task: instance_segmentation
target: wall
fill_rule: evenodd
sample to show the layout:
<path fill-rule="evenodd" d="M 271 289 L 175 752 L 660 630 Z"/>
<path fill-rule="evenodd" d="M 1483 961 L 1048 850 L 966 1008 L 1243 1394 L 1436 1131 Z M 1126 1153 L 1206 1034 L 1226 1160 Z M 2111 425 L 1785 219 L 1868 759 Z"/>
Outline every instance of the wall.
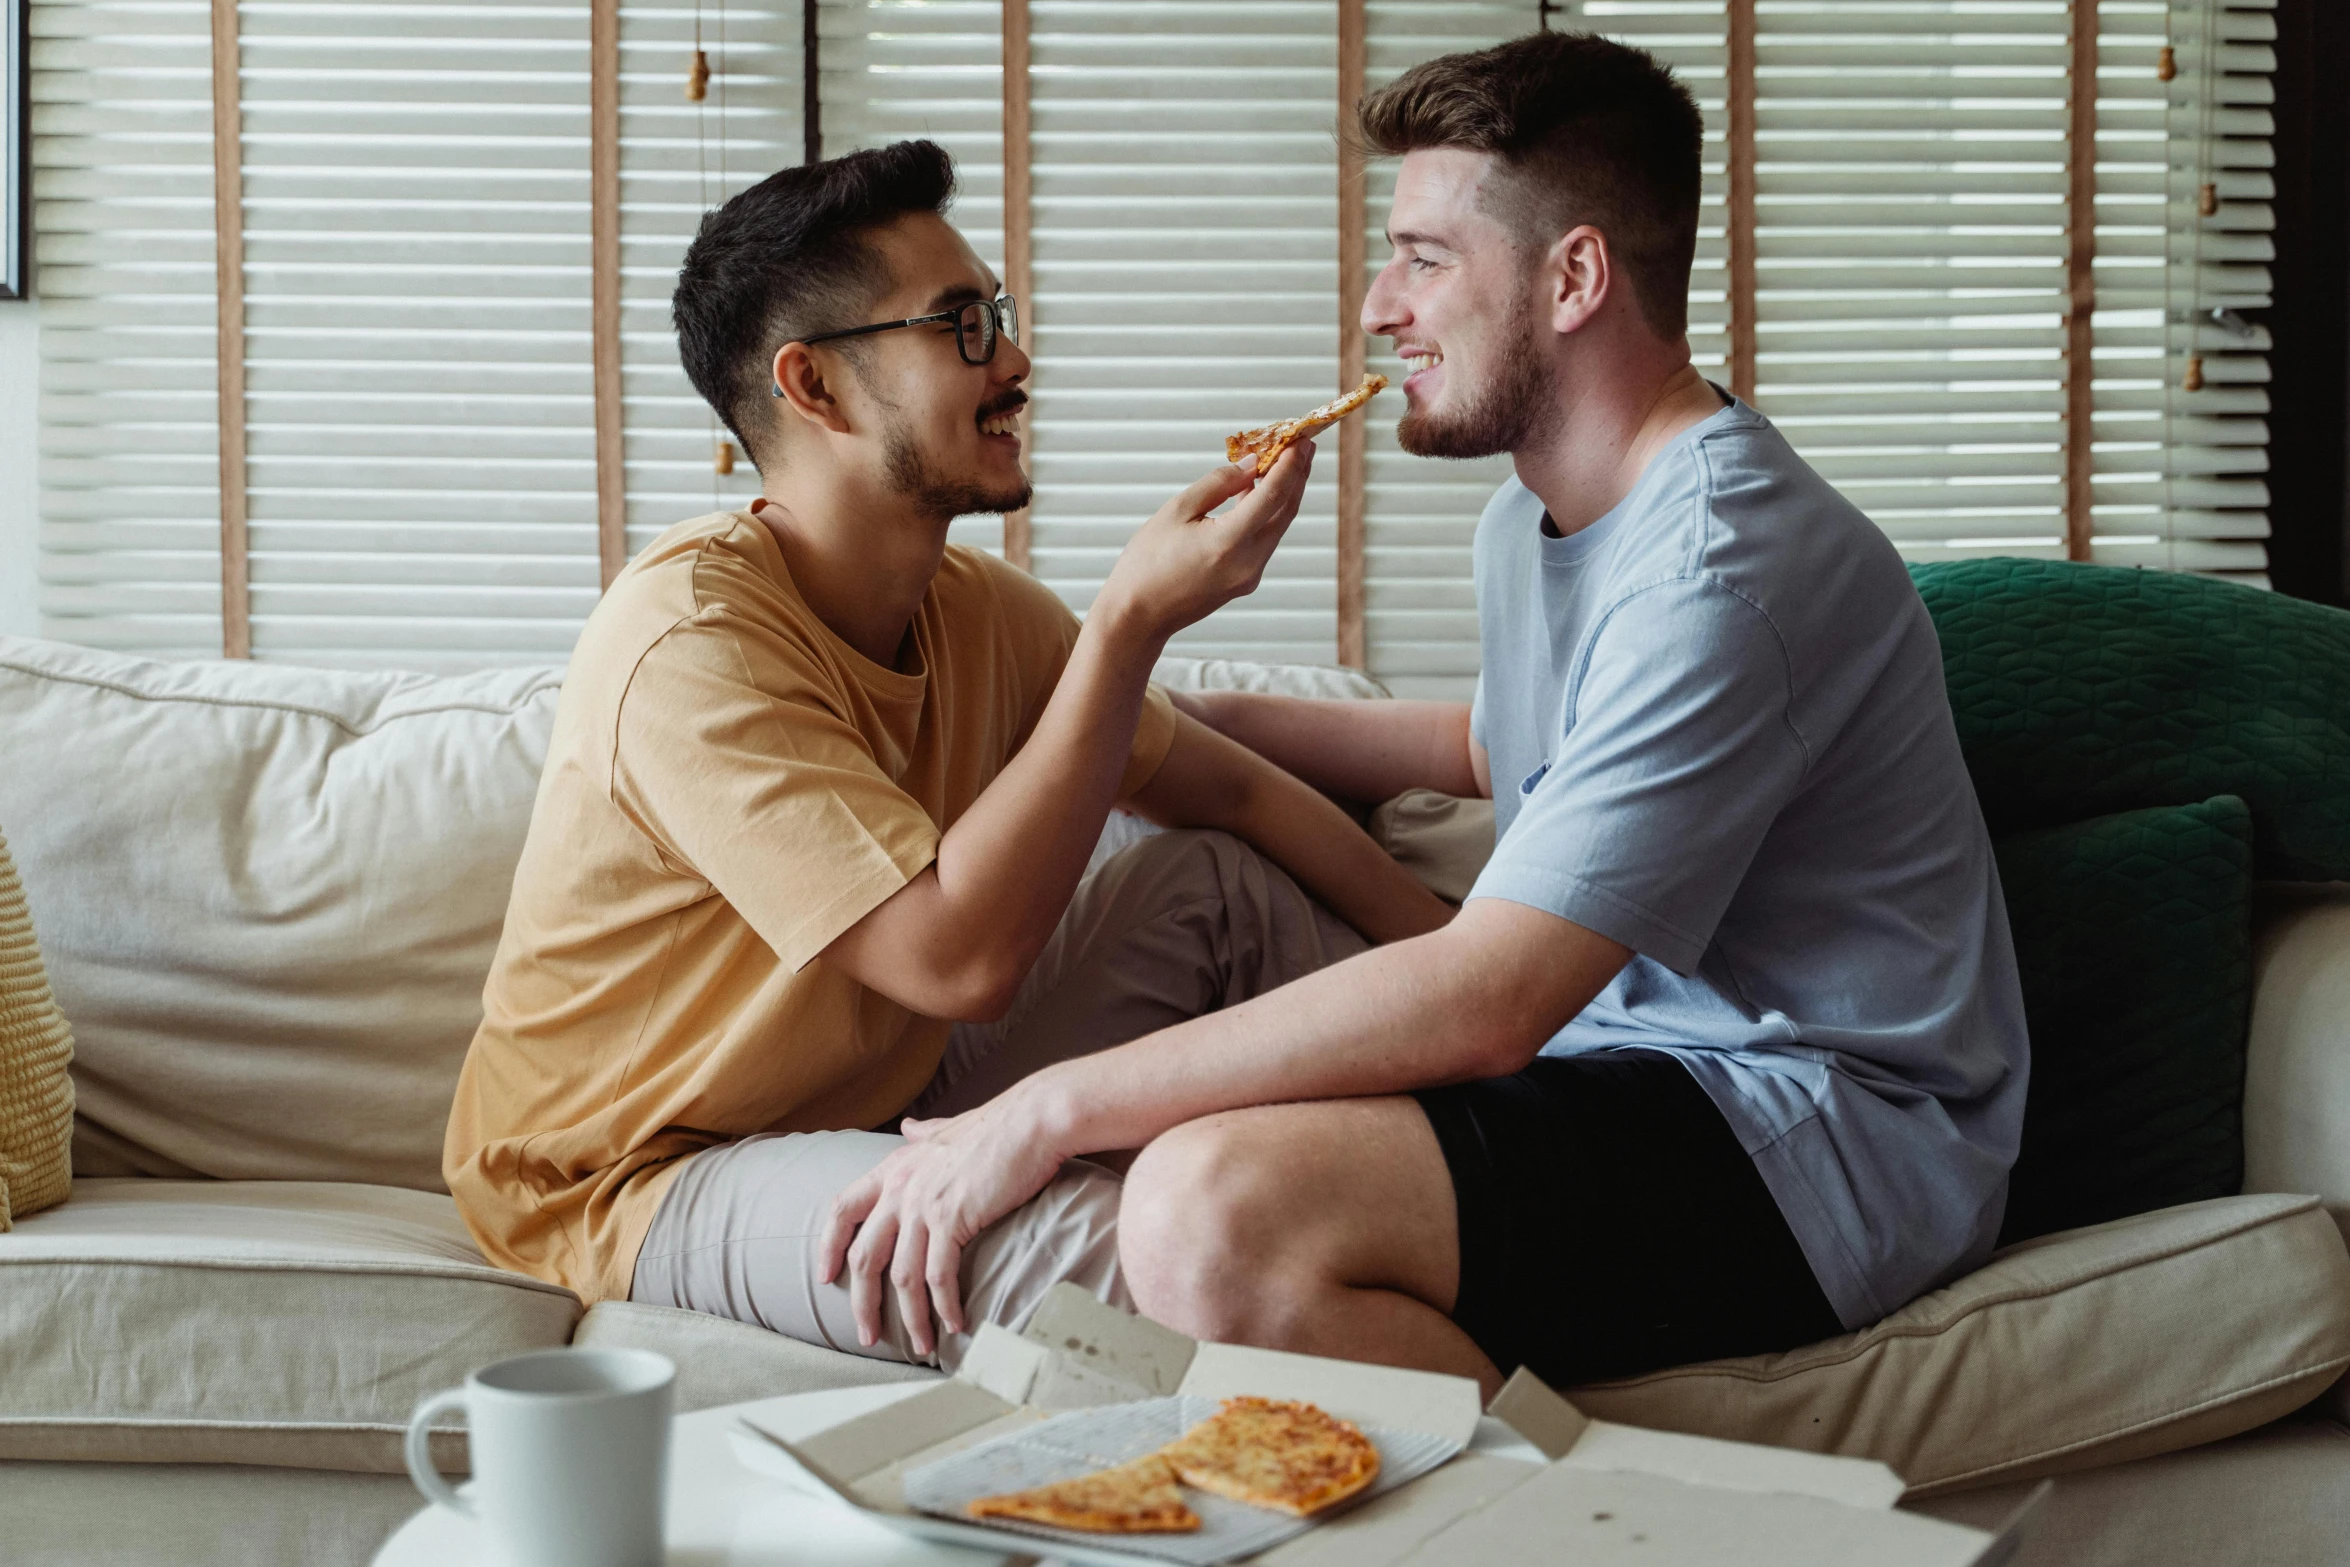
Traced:
<path fill-rule="evenodd" d="M 0 634 L 37 635 L 37 537 L 38 503 L 37 480 L 38 306 L 31 301 L 0 301 Z"/>

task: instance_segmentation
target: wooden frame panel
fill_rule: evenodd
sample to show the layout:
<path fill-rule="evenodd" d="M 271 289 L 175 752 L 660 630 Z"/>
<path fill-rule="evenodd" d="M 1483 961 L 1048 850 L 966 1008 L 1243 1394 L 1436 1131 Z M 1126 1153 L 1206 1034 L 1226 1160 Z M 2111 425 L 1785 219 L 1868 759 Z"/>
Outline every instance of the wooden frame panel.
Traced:
<path fill-rule="evenodd" d="M 619 65 L 618 0 L 590 0 L 591 352 L 600 581 L 607 588 L 627 562 L 623 392 L 621 374 L 620 313 Z"/>
<path fill-rule="evenodd" d="M 2091 560 L 2093 533 L 2093 359 L 2096 121 L 2099 13 L 2097 0 L 2070 0 L 2067 88 L 2067 158 L 2068 172 L 2066 345 L 2064 355 L 2064 516 L 2067 558 L 2076 562 Z"/>
<path fill-rule="evenodd" d="M 1030 8 L 1027 0 L 1002 0 L 1002 136 L 1003 144 L 1005 289 L 1017 299 L 1024 349 L 1033 347 L 1036 315 L 1033 297 Z M 1004 515 L 1002 548 L 1006 561 L 1026 571 L 1033 562 L 1032 508 L 1025 506 Z M 1027 406 L 1018 415 L 1024 466 L 1032 467 L 1033 423 Z"/>
<path fill-rule="evenodd" d="M 1727 113 L 1727 307 L 1729 342 L 1727 370 L 1732 393 L 1751 403 L 1755 398 L 1757 341 L 1756 223 L 1757 154 L 1756 17 L 1755 0 L 1729 0 L 1727 14 L 1726 87 Z"/>
<path fill-rule="evenodd" d="M 225 658 L 249 659 L 252 655 L 247 463 L 240 59 L 237 0 L 211 0 L 211 74 L 217 306 L 216 347 L 222 646 Z"/>
<path fill-rule="evenodd" d="M 1338 389 L 1342 393 L 1360 384 L 1365 372 L 1368 346 L 1359 322 L 1366 290 L 1366 184 L 1363 151 L 1350 120 L 1365 89 L 1367 63 L 1364 0 L 1339 0 L 1337 25 L 1339 144 L 1338 173 L 1339 362 Z M 1336 522 L 1336 653 L 1339 664 L 1367 671 L 1366 415 L 1343 419 L 1338 427 Z"/>
<path fill-rule="evenodd" d="M 803 163 L 813 163 L 822 159 L 821 87 L 818 0 L 802 0 L 803 92 Z"/>

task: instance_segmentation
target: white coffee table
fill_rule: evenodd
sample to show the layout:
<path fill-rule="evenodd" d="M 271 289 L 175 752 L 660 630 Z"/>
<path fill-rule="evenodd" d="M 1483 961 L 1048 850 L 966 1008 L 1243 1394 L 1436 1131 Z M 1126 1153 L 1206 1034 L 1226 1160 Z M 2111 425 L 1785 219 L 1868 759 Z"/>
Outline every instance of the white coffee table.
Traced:
<path fill-rule="evenodd" d="M 833 1500 L 792 1492 L 741 1467 L 725 1436 L 746 1415 L 786 1438 L 805 1436 L 917 1392 L 927 1383 L 899 1383 L 792 1395 L 698 1411 L 678 1418 L 673 1427 L 666 1542 L 669 1567 L 1001 1567 L 1012 1556 L 922 1542 L 875 1524 Z M 504 1567 L 476 1524 L 443 1507 L 427 1506 L 388 1540 L 373 1560 L 377 1567 Z"/>
<path fill-rule="evenodd" d="M 830 1498 L 795 1492 L 742 1468 L 726 1436 L 746 1416 L 785 1438 L 799 1438 L 914 1394 L 930 1384 L 917 1382 L 813 1392 L 723 1406 L 680 1416 L 673 1427 L 666 1544 L 667 1567 L 995 1567 L 1032 1558 L 1026 1552 L 1002 1554 L 920 1541 L 870 1521 Z M 374 1559 L 374 1567 L 505 1567 L 474 1523 L 440 1506 L 427 1506 L 388 1540 Z M 1470 1451 L 1538 1464 L 1542 1456 L 1517 1433 L 1489 1416 L 1480 1420 Z"/>

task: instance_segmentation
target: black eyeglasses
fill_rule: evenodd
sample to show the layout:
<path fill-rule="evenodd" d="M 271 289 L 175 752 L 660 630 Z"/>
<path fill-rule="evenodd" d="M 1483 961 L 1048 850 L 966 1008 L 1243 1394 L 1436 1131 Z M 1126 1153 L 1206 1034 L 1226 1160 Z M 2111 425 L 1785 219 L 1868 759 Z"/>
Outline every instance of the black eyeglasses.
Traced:
<path fill-rule="evenodd" d="M 984 365 L 993 359 L 999 336 L 1019 342 L 1016 299 L 1007 293 L 992 301 L 972 300 L 952 310 L 917 317 L 871 324 L 808 336 L 797 340 L 808 345 L 834 340 L 929 324 L 953 323 L 959 355 L 967 365 Z M 771 396 L 784 396 L 780 385 L 771 387 Z"/>

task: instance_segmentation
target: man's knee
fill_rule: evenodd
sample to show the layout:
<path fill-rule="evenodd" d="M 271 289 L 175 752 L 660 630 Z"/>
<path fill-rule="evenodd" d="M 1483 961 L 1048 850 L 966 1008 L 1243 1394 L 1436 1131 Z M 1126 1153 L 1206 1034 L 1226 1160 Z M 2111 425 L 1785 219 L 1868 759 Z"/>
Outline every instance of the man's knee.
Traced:
<path fill-rule="evenodd" d="M 1126 1180 L 1120 1218 L 1120 1253 L 1125 1280 L 1139 1312 L 1198 1338 L 1263 1342 L 1298 1291 L 1287 1276 L 1309 1263 L 1298 1247 L 1294 1211 L 1285 1212 L 1275 1148 L 1251 1128 L 1247 1111 L 1189 1123 L 1160 1137 L 1140 1154 Z"/>

